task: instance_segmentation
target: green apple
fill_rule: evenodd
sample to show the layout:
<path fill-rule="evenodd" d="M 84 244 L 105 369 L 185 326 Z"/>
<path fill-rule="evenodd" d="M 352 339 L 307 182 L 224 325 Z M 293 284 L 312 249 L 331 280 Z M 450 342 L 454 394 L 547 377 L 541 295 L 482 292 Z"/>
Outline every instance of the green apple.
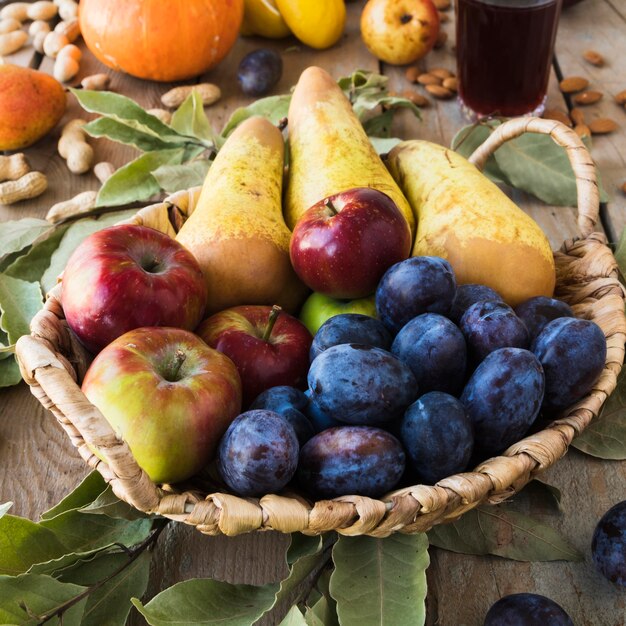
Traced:
<path fill-rule="evenodd" d="M 314 335 L 322 324 L 328 319 L 336 315 L 348 313 L 357 313 L 367 315 L 374 318 L 377 318 L 375 303 L 375 299 L 374 295 L 364 298 L 349 300 L 340 300 L 329 297 L 319 293 L 312 293 L 305 302 L 300 313 L 300 319 L 312 334 Z"/>

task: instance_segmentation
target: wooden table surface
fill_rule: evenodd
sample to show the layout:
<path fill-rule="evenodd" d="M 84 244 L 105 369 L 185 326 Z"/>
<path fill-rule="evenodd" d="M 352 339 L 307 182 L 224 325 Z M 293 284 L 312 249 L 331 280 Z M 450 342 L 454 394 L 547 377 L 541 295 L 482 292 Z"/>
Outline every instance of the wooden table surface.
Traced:
<path fill-rule="evenodd" d="M 623 626 L 626 622 L 626 592 L 619 591 L 594 571 L 590 555 L 590 539 L 597 520 L 612 505 L 626 498 L 626 463 L 599 461 L 573 450 L 543 477 L 563 492 L 563 513 L 553 523 L 585 556 L 584 562 L 522 563 L 492 557 L 473 557 L 432 549 L 428 575 L 427 624 L 445 626 L 480 626 L 490 605 L 500 597 L 513 592 L 537 592 L 555 599 L 568 611 L 577 626 Z M 562 13 L 556 49 L 562 74 L 588 76 L 593 87 L 607 94 L 600 103 L 588 108 L 587 118 L 611 117 L 622 127 L 613 134 L 594 138 L 593 154 L 611 201 L 603 208 L 600 225 L 614 242 L 626 223 L 626 198 L 618 188 L 626 179 L 626 113 L 611 97 L 626 87 L 626 0 L 586 0 Z M 23 384 L 0 391 L 0 456 L 4 470 L 0 474 L 0 501 L 14 501 L 13 513 L 34 519 L 78 484 L 88 470 L 51 414 L 45 412 Z M 283 553 L 288 537 L 273 532 L 228 538 L 204 536 L 190 527 L 171 524 L 159 542 L 152 564 L 148 597 L 178 581 L 196 577 L 216 577 L 230 581 L 258 584 L 277 580 L 284 572 Z M 359 17 L 363 2 L 348 3 L 348 26 L 339 44 L 326 51 L 313 51 L 291 39 L 272 43 L 266 40 L 240 38 L 224 63 L 201 78 L 220 85 L 224 98 L 206 111 L 214 128 L 219 129 L 234 109 L 251 100 L 242 96 L 235 80 L 237 66 L 243 55 L 254 48 L 271 46 L 283 53 L 284 74 L 274 93 L 285 93 L 296 81 L 302 69 L 311 64 L 323 66 L 337 78 L 359 68 L 381 71 L 389 77 L 392 90 L 400 92 L 408 88 L 403 69 L 380 64 L 366 49 L 359 36 Z M 7 207 L 0 206 L 0 221 L 30 216 L 43 217 L 51 204 L 100 185 L 92 174 L 72 175 L 56 151 L 59 129 L 26 152 L 33 168 L 45 172 L 51 186 L 40 198 Z M 424 111 L 421 123 L 407 114 L 399 115 L 393 131 L 395 136 L 430 139 L 448 146 L 454 133 L 465 124 L 456 101 L 435 101 Z M 160 106 L 159 98 L 171 85 L 141 81 L 106 69 L 85 50 L 78 81 L 84 76 L 103 71 L 111 75 L 111 89 L 131 97 L 147 108 Z M 549 237 L 554 248 L 577 233 L 574 209 L 548 206 L 516 192 L 515 200 L 538 221 Z M 450 10 L 451 20 L 442 26 L 448 34 L 448 43 L 421 62 L 423 68 L 445 67 L 454 70 L 454 19 Z M 111 161 L 118 167 L 134 156 L 134 150 L 105 140 L 90 140 L 96 150 L 96 161 Z M 52 61 L 36 56 L 29 46 L 6 60 L 52 72 Z M 583 62 L 582 52 L 590 48 L 601 52 L 609 62 L 601 69 Z M 567 108 L 553 75 L 550 86 L 548 106 Z M 86 117 L 72 97 L 65 118 Z M 263 623 L 278 624 L 280 616 L 272 613 Z M 143 623 L 135 612 L 131 623 Z"/>

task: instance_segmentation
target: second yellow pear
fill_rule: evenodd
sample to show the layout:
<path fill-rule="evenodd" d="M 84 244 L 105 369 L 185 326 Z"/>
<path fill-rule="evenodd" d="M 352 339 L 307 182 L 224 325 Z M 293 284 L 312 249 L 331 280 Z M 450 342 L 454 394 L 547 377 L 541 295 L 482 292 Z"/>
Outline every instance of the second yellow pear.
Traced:
<path fill-rule="evenodd" d="M 346 9 L 344 0 L 275 0 L 281 15 L 292 32 L 301 41 L 312 48 L 325 49 L 335 44 L 344 32 L 346 20 Z"/>

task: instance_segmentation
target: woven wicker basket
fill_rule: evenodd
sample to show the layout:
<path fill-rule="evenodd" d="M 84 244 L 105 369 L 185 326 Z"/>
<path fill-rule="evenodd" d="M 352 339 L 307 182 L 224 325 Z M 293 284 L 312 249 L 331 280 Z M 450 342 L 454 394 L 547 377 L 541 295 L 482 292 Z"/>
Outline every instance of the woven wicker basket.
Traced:
<path fill-rule="evenodd" d="M 397 490 L 378 500 L 360 496 L 348 496 L 312 503 L 291 491 L 255 499 L 224 493 L 205 493 L 193 489 L 177 491 L 176 487 L 154 485 L 138 466 L 125 442 L 118 439 L 100 412 L 86 398 L 79 388 L 90 358 L 66 325 L 60 302 L 60 283 L 52 290 L 42 311 L 32 320 L 31 335 L 20 338 L 16 351 L 24 379 L 43 406 L 54 414 L 85 461 L 102 474 L 117 496 L 143 511 L 158 514 L 196 526 L 202 533 L 232 535 L 266 529 L 314 534 L 334 529 L 345 535 L 369 534 L 380 538 L 396 531 L 411 533 L 424 531 L 436 524 L 453 520 L 482 502 L 498 503 L 523 487 L 533 476 L 549 467 L 565 454 L 570 441 L 598 414 L 603 403 L 614 388 L 623 362 L 626 331 L 623 290 L 619 282 L 616 263 L 603 235 L 592 231 L 598 217 L 598 195 L 593 160 L 576 134 L 561 123 L 534 118 L 518 118 L 501 125 L 469 159 L 481 169 L 490 154 L 505 141 L 528 131 L 549 134 L 568 154 L 577 179 L 580 239 L 565 242 L 555 257 L 557 277 L 556 295 L 570 304 L 579 317 L 595 321 L 605 333 L 608 349 L 605 368 L 591 393 L 540 432 L 524 438 L 500 455 L 481 464 L 475 471 L 451 476 L 432 486 L 418 485 Z M 174 237 L 175 227 L 194 208 L 199 190 L 189 190 L 138 212 L 129 222 L 151 226 Z M 97 448 L 104 461 L 95 456 L 89 448 Z"/>

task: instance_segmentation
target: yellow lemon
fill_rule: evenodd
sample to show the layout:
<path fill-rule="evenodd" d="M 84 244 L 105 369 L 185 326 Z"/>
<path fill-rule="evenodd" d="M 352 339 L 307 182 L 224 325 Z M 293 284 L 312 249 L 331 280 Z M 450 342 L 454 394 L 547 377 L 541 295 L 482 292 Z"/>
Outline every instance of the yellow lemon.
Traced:
<path fill-rule="evenodd" d="M 344 0 L 275 0 L 280 13 L 295 36 L 301 41 L 312 48 L 323 49 L 330 47 L 338 41 L 344 31 L 346 19 L 346 9 Z"/>
<path fill-rule="evenodd" d="M 277 39 L 286 37 L 290 35 L 290 30 L 278 10 L 274 0 L 245 0 L 244 5 L 244 17 L 241 32 L 244 35 L 259 35 L 268 38 Z"/>

